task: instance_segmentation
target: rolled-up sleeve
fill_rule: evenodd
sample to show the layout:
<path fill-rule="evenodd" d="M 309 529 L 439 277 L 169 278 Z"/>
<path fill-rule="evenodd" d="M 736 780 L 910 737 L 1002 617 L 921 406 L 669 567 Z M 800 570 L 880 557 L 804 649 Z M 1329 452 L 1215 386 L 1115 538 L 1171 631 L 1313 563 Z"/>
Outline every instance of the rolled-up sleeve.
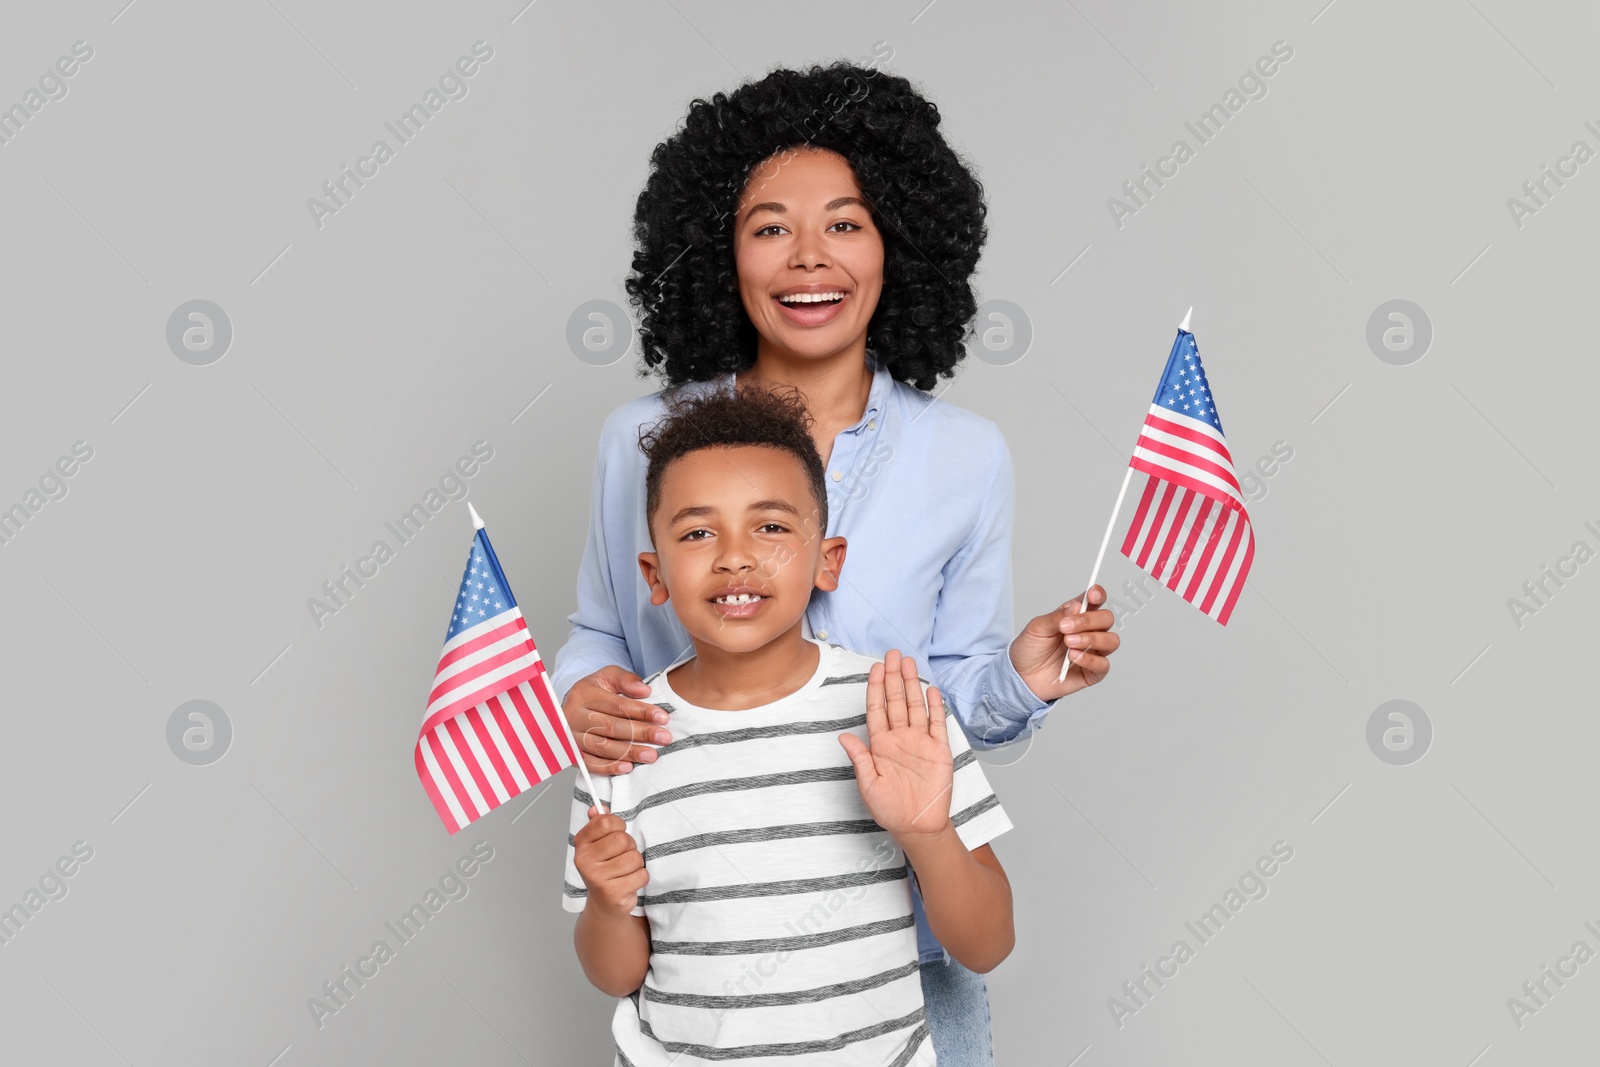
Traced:
<path fill-rule="evenodd" d="M 930 643 L 929 668 L 974 748 L 991 748 L 1006 744 L 1037 728 L 1055 702 L 1040 699 L 1019 675 L 1008 653 L 1014 635 L 1011 548 L 1015 503 L 1014 475 L 1009 449 L 1001 432 L 995 427 L 993 456 L 976 525 L 967 540 L 945 566 Z"/>

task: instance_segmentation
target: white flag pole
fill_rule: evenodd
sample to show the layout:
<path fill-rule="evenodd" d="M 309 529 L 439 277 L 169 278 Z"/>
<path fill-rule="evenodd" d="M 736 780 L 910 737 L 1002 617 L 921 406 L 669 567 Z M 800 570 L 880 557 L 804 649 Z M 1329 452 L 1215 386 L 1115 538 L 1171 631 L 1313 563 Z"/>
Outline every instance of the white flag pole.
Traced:
<path fill-rule="evenodd" d="M 583 758 L 582 750 L 574 736 L 563 712 L 561 702 L 557 697 L 548 678 L 548 670 L 539 670 L 536 675 L 556 712 L 555 718 L 560 722 L 561 727 L 577 756 L 577 765 L 595 805 L 604 813 L 607 809 L 603 803 L 599 800 L 595 784 Z M 475 530 L 483 530 L 485 524 L 470 501 L 468 507 Z"/>
<path fill-rule="evenodd" d="M 1135 469 L 1130 465 L 1126 471 L 1124 479 L 1099 549 L 1095 563 L 1081 601 L 1079 615 L 1087 611 L 1087 592 L 1096 584 L 1109 542 Z M 1058 676 L 1058 683 L 1062 682 L 1072 663 L 1071 650 L 1068 649 Z M 1190 324 L 1193 308 L 1190 307 L 1178 329 L 1185 332 L 1190 332 Z M 1081 660 L 1081 650 L 1078 655 Z"/>

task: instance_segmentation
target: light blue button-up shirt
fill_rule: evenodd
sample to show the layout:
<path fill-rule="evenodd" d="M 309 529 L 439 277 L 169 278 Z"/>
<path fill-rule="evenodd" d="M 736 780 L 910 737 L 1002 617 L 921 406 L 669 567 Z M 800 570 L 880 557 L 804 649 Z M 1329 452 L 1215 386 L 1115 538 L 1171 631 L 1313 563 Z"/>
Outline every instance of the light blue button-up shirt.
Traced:
<path fill-rule="evenodd" d="M 868 356 L 874 379 L 861 421 L 837 434 L 826 470 L 829 514 L 825 537 L 846 537 L 847 551 L 837 591 L 813 590 L 804 629 L 821 639 L 880 659 L 891 647 L 915 659 L 924 678 L 936 684 L 975 748 L 993 748 L 1036 728 L 1054 703 L 1039 699 L 1019 676 L 1007 652 L 1014 635 L 1011 548 L 1015 492 L 1009 448 L 996 424 L 897 380 Z M 638 563 L 639 553 L 653 550 L 645 512 L 646 457 L 638 446 L 639 430 L 666 414 L 662 391 L 621 404 L 604 423 L 593 480 L 589 534 L 578 578 L 578 608 L 569 618 L 571 635 L 556 657 L 550 678 L 563 700 L 572 683 L 610 664 L 623 665 L 644 678 L 693 654 L 693 644 L 670 603 L 653 606 Z M 924 962 L 945 958 L 916 900 L 920 955 Z M 736 377 L 731 373 L 683 389 L 732 389 Z"/>

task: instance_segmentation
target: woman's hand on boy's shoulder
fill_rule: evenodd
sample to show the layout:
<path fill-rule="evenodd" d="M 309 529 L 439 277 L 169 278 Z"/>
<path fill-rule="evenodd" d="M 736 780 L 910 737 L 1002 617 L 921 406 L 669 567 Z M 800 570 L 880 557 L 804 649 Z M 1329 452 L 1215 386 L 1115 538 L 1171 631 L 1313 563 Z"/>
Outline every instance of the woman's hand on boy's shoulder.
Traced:
<path fill-rule="evenodd" d="M 1032 619 L 1010 645 L 1009 654 L 1018 674 L 1040 700 L 1052 701 L 1102 681 L 1110 670 L 1109 656 L 1120 646 L 1120 637 L 1110 631 L 1115 621 L 1113 612 L 1103 606 L 1080 612 L 1082 597 L 1067 602 L 1051 612 Z M 1090 606 L 1106 603 L 1106 591 L 1098 584 L 1091 587 L 1086 593 Z M 1071 666 L 1064 678 L 1058 681 L 1064 659 L 1070 660 Z"/>
<path fill-rule="evenodd" d="M 661 707 L 635 698 L 649 695 L 650 690 L 635 672 L 619 665 L 609 665 L 573 683 L 563 699 L 563 712 L 581 751 L 586 766 L 593 773 L 612 775 L 631 772 L 635 763 L 655 761 L 657 753 L 648 744 L 670 744 L 672 734 L 664 727 L 669 717 Z"/>

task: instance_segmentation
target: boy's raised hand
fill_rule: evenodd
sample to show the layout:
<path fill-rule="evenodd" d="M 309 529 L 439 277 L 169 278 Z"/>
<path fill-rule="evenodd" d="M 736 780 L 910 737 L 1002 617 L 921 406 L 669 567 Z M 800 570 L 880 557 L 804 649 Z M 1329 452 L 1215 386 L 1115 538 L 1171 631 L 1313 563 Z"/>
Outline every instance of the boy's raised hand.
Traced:
<path fill-rule="evenodd" d="M 588 890 L 587 903 L 612 916 L 628 916 L 637 904 L 638 891 L 648 882 L 648 875 L 640 852 L 621 817 L 611 813 L 601 813 L 597 807 L 590 806 L 588 823 L 574 836 L 574 862 Z"/>
<path fill-rule="evenodd" d="M 942 697 L 937 688 L 930 685 L 925 704 L 914 661 L 891 649 L 881 664 L 875 662 L 868 675 L 866 719 L 868 743 L 851 732 L 838 735 L 854 766 L 859 791 L 875 821 L 898 840 L 910 835 L 937 834 L 948 825 L 953 770 Z"/>

